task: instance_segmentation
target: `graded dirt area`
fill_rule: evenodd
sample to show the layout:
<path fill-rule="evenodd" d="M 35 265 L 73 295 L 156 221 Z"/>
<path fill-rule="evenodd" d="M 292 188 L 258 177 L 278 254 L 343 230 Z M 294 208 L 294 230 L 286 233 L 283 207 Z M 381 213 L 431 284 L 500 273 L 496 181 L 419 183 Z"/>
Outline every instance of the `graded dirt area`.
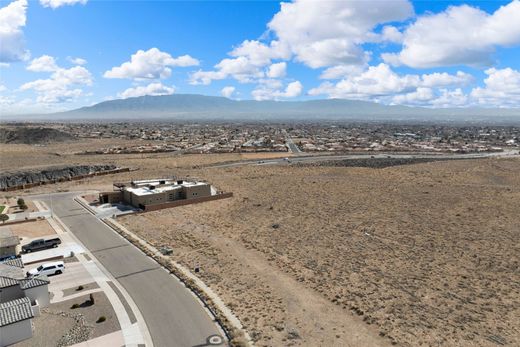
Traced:
<path fill-rule="evenodd" d="M 47 236 L 54 235 L 55 231 L 46 220 L 37 220 L 35 221 L 21 223 L 10 225 L 8 224 L 4 226 L 0 225 L 0 229 L 5 228 L 9 228 L 15 235 L 29 239 Z"/>
<path fill-rule="evenodd" d="M 488 346 L 520 344 L 520 307 L 519 238 L 520 160 L 488 159 L 480 160 L 439 162 L 381 169 L 357 168 L 248 167 L 198 170 L 197 175 L 206 177 L 220 189 L 235 192 L 231 199 L 119 218 L 126 226 L 157 246 L 170 245 L 174 250 L 174 257 L 192 268 L 201 267 L 200 277 L 221 295 L 242 321 L 259 346 L 297 345 L 314 346 L 373 346 L 394 343 L 405 346 Z"/>
<path fill-rule="evenodd" d="M 168 154 L 142 155 L 73 156 L 72 149 L 48 146 L 47 154 L 40 157 L 35 148 L 24 145 L 2 146 L 3 153 L 11 153 L 1 167 L 24 167 L 77 163 L 111 163 L 139 168 L 138 171 L 32 188 L 17 195 L 62 190 L 112 190 L 112 181 L 176 175 L 205 178 L 220 190 L 234 192 L 234 198 L 119 218 L 127 227 L 157 246 L 169 245 L 174 251 L 173 257 L 191 268 L 200 267 L 200 277 L 216 291 L 235 312 L 259 346 L 384 346 L 393 343 L 403 346 L 520 346 L 520 243 L 520 218 L 517 213 L 520 197 L 520 159 L 489 159 L 436 162 L 384 168 L 265 166 L 249 166 L 229 168 L 202 168 L 206 164 L 243 159 L 239 154 L 173 156 Z M 52 155 L 59 148 L 65 150 L 60 156 Z M 84 147 L 101 145 L 88 143 Z"/>

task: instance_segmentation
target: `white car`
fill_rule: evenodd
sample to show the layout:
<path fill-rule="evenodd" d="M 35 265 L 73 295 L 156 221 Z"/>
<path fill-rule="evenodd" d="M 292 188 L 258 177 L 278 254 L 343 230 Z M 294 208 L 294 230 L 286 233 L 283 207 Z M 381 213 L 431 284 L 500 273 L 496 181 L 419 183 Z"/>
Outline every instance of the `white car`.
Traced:
<path fill-rule="evenodd" d="M 32 277 L 42 275 L 54 275 L 63 273 L 65 269 L 64 262 L 62 261 L 58 261 L 56 262 L 46 263 L 39 266 L 39 267 L 32 269 L 27 272 L 27 277 Z"/>

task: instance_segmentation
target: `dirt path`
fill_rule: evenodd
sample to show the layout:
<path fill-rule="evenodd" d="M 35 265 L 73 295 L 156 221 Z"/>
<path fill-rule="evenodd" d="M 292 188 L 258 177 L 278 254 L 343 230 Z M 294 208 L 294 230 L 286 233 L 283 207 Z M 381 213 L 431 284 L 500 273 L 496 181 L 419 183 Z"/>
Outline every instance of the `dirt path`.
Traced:
<path fill-rule="evenodd" d="M 248 272 L 256 275 L 258 280 L 271 289 L 275 295 L 281 298 L 286 304 L 285 308 L 288 318 L 285 322 L 285 329 L 298 345 L 317 346 L 343 346 L 347 347 L 370 346 L 390 346 L 389 341 L 378 336 L 377 330 L 368 325 L 359 318 L 341 307 L 333 304 L 314 291 L 305 287 L 296 280 L 272 266 L 259 251 L 244 248 L 241 243 L 222 235 L 209 237 L 198 231 L 200 237 L 205 237 L 208 242 L 224 254 L 228 254 L 235 258 L 237 262 L 244 264 Z"/>

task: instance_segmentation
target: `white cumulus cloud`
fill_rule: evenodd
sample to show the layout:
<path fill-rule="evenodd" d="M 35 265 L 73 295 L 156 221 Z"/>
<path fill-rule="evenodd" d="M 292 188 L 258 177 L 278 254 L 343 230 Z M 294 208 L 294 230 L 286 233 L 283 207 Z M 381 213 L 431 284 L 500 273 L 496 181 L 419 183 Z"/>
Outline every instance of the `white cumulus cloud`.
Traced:
<path fill-rule="evenodd" d="M 104 73 L 105 78 L 147 79 L 161 79 L 168 78 L 171 74 L 171 67 L 183 67 L 199 65 L 199 61 L 196 59 L 188 55 L 184 55 L 176 58 L 172 57 L 169 53 L 163 52 L 156 48 L 152 48 L 147 51 L 141 50 L 132 55 L 130 61 L 124 63 L 118 67 L 114 67 L 110 70 Z"/>
<path fill-rule="evenodd" d="M 509 68 L 501 69 L 492 68 L 485 71 L 487 77 L 484 81 L 485 86 L 474 88 L 471 92 L 471 96 L 475 101 L 477 103 L 482 105 L 503 107 L 507 106 L 520 107 L 520 71 Z"/>
<path fill-rule="evenodd" d="M 466 5 L 456 6 L 450 6 L 446 11 L 436 14 L 429 14 L 419 17 L 416 22 L 406 29 L 403 35 L 403 49 L 398 54 L 382 54 L 383 59 L 390 64 L 397 65 L 401 64 L 416 68 L 426 68 L 442 66 L 464 65 L 477 66 L 490 66 L 494 61 L 493 55 L 497 46 L 507 47 L 520 44 L 520 0 L 515 0 L 510 3 L 501 7 L 491 15 L 477 8 Z"/>
<path fill-rule="evenodd" d="M 370 66 L 365 71 L 359 72 L 353 72 L 346 76 L 336 83 L 325 82 L 309 91 L 309 95 L 326 95 L 331 98 L 338 98 L 368 100 L 375 100 L 390 103 L 416 105 L 430 105 L 434 104 L 434 100 L 440 97 L 439 94 L 443 94 L 445 100 L 450 96 L 447 87 L 455 87 L 466 86 L 473 83 L 474 79 L 472 75 L 459 71 L 455 74 L 442 73 L 422 74 L 424 75 L 412 74 L 400 75 L 393 71 L 387 64 L 382 63 L 376 66 Z M 458 106 L 459 101 L 453 97 L 452 99 L 456 101 Z M 443 106 L 444 102 L 439 102 L 439 106 Z"/>
<path fill-rule="evenodd" d="M 407 0 L 375 1 L 330 1 L 296 0 L 292 2 L 281 2 L 280 10 L 267 25 L 269 30 L 276 38 L 266 43 L 256 40 L 245 40 L 229 53 L 230 58 L 223 59 L 209 71 L 199 70 L 191 75 L 191 84 L 209 84 L 214 80 L 232 78 L 242 83 L 251 83 L 263 78 L 279 78 L 285 75 L 280 60 L 289 60 L 293 58 L 312 68 L 353 65 L 365 65 L 371 55 L 362 48 L 364 42 L 383 41 L 401 42 L 402 34 L 393 26 L 384 27 L 380 35 L 372 31 L 380 24 L 406 19 L 414 13 L 411 3 Z"/>
<path fill-rule="evenodd" d="M 23 84 L 20 88 L 20 90 L 34 90 L 37 94 L 37 102 L 44 104 L 52 104 L 66 102 L 76 99 L 84 94 L 81 87 L 92 85 L 92 75 L 88 70 L 81 66 L 77 66 L 67 69 L 56 66 L 56 68 L 48 79 L 40 79 Z M 47 69 L 45 70 L 34 70 L 37 71 L 51 71 Z M 43 68 L 42 64 L 39 68 Z"/>
<path fill-rule="evenodd" d="M 132 97 L 136 97 L 148 95 L 154 96 L 163 95 L 170 95 L 175 92 L 175 88 L 166 86 L 158 82 L 148 84 L 147 86 L 140 86 L 129 88 L 122 92 L 118 94 L 118 98 L 119 97 L 124 99 Z"/>
<path fill-rule="evenodd" d="M 88 61 L 82 58 L 76 57 L 77 58 L 71 57 L 67 57 L 67 60 L 73 64 L 76 65 L 86 65 Z"/>
<path fill-rule="evenodd" d="M 227 86 L 221 89 L 221 95 L 227 98 L 231 98 L 231 97 L 235 91 L 236 88 L 232 86 Z"/>
<path fill-rule="evenodd" d="M 279 62 L 281 63 L 276 63 L 269 66 L 267 73 L 267 77 L 272 78 L 281 78 L 285 77 L 287 65 L 286 62 Z"/>
<path fill-rule="evenodd" d="M 410 2 L 406 0 L 378 1 L 327 1 L 297 0 L 290 3 L 281 3 L 281 9 L 268 24 L 269 29 L 274 32 L 281 44 L 287 45 L 295 55 L 297 60 L 313 68 L 350 64 L 362 64 L 366 62 L 368 56 L 361 46 L 362 43 L 369 41 L 373 38 L 373 30 L 378 24 L 404 20 L 413 14 L 413 8 Z M 387 29 L 386 37 L 393 40 L 398 40 L 395 30 Z"/>
<path fill-rule="evenodd" d="M 47 55 L 43 55 L 42 57 L 36 58 L 31 61 L 27 67 L 27 70 L 35 72 L 50 72 L 55 71 L 59 69 L 55 61 L 54 57 Z"/>
<path fill-rule="evenodd" d="M 200 70 L 193 73 L 190 79 L 190 83 L 195 85 L 199 84 L 208 85 L 214 80 L 221 80 L 229 78 L 233 78 L 241 83 L 247 83 L 254 82 L 261 78 L 265 77 L 264 67 L 271 64 L 273 59 L 286 59 L 290 57 L 290 54 L 286 47 L 282 45 L 277 41 L 273 41 L 268 45 L 255 40 L 246 40 L 228 54 L 232 57 L 223 59 L 214 66 L 215 70 L 206 71 Z M 274 68 L 281 72 L 281 64 Z"/>
<path fill-rule="evenodd" d="M 4 7 L 0 8 L 0 62 L 5 63 L 14 62 L 28 59 L 30 53 L 25 49 L 24 35 L 22 29 L 26 23 L 27 0 L 16 0 Z"/>
<path fill-rule="evenodd" d="M 251 94 L 255 100 L 259 101 L 264 100 L 277 100 L 286 98 L 290 98 L 298 96 L 302 93 L 303 89 L 303 85 L 299 81 L 295 81 L 290 83 L 286 86 L 285 90 L 274 89 L 270 85 L 262 84 L 257 88 L 251 92 Z"/>
<path fill-rule="evenodd" d="M 49 7 L 54 9 L 63 6 L 67 5 L 82 4 L 82 5 L 86 4 L 88 0 L 40 0 L 40 4 L 44 7 Z"/>

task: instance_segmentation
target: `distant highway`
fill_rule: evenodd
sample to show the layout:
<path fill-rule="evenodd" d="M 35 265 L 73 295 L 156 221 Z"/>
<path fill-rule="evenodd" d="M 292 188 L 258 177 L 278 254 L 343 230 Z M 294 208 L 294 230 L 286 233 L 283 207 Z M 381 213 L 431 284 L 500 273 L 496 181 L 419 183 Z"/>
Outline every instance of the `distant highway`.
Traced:
<path fill-rule="evenodd" d="M 247 165 L 279 165 L 303 162 L 315 162 L 335 160 L 344 160 L 367 159 L 372 158 L 376 160 L 385 158 L 406 159 L 426 159 L 430 158 L 439 159 L 473 159 L 495 157 L 520 157 L 518 150 L 507 150 L 509 151 L 497 152 L 472 153 L 468 154 L 429 153 L 407 154 L 376 153 L 362 154 L 338 155 L 317 155 L 293 156 L 285 158 L 281 158 L 261 160 L 244 160 L 214 165 L 210 165 L 209 167 L 218 168 L 225 168 L 242 166 Z"/>

